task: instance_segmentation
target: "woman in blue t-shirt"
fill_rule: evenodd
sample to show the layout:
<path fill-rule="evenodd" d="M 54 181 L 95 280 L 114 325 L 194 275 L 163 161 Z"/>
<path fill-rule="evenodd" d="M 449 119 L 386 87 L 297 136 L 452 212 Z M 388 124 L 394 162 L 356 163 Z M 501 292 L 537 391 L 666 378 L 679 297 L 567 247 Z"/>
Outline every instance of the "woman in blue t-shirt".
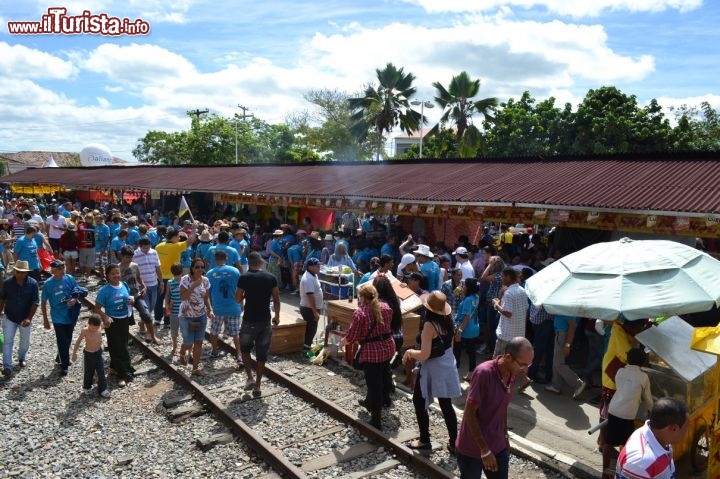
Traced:
<path fill-rule="evenodd" d="M 476 344 L 480 334 L 480 328 L 478 318 L 479 294 L 479 285 L 477 279 L 473 278 L 466 278 L 463 282 L 462 290 L 464 299 L 459 303 L 457 314 L 455 321 L 456 327 L 454 350 L 457 366 L 459 368 L 461 356 L 464 350 L 468 356 L 468 373 L 463 379 L 469 381 L 477 363 L 476 354 Z"/>
<path fill-rule="evenodd" d="M 98 292 L 94 311 L 102 317 L 105 328 L 110 358 L 110 367 L 115 373 L 118 379 L 118 386 L 123 388 L 126 384 L 126 380 L 132 380 L 135 370 L 131 364 L 128 348 L 129 327 L 132 322 L 132 309 L 134 301 L 127 284 L 120 281 L 121 273 L 118 265 L 110 265 L 106 273 L 108 282 Z"/>

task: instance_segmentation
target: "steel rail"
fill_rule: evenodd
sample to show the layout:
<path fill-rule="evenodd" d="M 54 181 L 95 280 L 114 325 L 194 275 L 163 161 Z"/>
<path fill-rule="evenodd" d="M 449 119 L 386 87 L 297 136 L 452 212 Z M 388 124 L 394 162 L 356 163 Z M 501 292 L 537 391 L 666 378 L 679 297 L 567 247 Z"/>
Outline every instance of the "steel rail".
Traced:
<path fill-rule="evenodd" d="M 380 430 L 361 420 L 335 403 L 317 394 L 278 370 L 265 363 L 265 375 L 274 381 L 286 387 L 294 394 L 318 407 L 324 412 L 338 420 L 359 430 L 361 434 L 380 444 L 386 449 L 392 450 L 401 461 L 411 465 L 419 473 L 432 478 L 446 478 L 450 479 L 456 477 L 451 472 L 437 465 L 421 454 L 415 452 L 400 442 L 383 434 Z M 237 356 L 235 347 L 218 338 L 218 346 Z M 209 332 L 205 336 L 209 338 Z"/>
<path fill-rule="evenodd" d="M 130 332 L 130 337 L 141 350 L 156 363 L 166 371 L 177 381 L 193 391 L 194 395 L 198 400 L 207 405 L 232 432 L 243 439 L 248 446 L 264 460 L 271 465 L 275 472 L 284 477 L 300 479 L 308 479 L 307 474 L 291 462 L 279 451 L 256 434 L 251 427 L 233 415 L 224 404 L 213 397 L 212 393 L 165 359 L 159 352 L 145 344 L 144 340 Z"/>

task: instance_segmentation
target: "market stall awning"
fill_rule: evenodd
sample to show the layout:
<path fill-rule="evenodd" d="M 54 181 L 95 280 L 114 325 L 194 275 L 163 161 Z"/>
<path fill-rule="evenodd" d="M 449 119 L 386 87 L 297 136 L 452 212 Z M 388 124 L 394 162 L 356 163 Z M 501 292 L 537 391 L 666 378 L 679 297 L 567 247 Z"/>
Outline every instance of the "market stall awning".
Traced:
<path fill-rule="evenodd" d="M 339 163 L 327 162 L 282 165 L 196 166 L 165 167 L 157 166 L 38 169 L 29 169 L 4 177 L 3 182 L 15 184 L 59 184 L 76 189 L 113 188 L 241 193 L 298 197 L 347 198 L 416 203 L 456 204 L 537 208 L 559 208 L 622 212 L 644 212 L 650 214 L 682 213 L 690 215 L 714 215 L 720 212 L 720 162 L 716 157 L 687 156 L 683 157 L 631 157 L 501 160 L 476 159 L 471 161 L 441 160 Z"/>

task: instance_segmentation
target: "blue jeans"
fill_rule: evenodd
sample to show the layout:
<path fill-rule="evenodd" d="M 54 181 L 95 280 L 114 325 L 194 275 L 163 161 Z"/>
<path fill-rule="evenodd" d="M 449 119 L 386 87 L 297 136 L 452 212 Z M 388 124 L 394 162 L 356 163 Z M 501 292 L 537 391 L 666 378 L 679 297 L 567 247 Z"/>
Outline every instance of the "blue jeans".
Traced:
<path fill-rule="evenodd" d="M 509 471 L 509 454 L 507 449 L 504 450 L 495 455 L 498 467 L 497 471 L 488 471 L 484 469 L 482 459 L 463 455 L 457 452 L 457 462 L 461 479 L 478 479 L 482 477 L 483 471 L 488 479 L 508 479 Z"/>
<path fill-rule="evenodd" d="M 145 303 L 147 304 L 147 308 L 151 311 L 154 311 L 155 309 L 159 294 L 159 289 L 157 284 L 155 285 L 146 287 L 146 292 L 144 296 Z"/>
<path fill-rule="evenodd" d="M 56 336 L 56 340 L 58 351 L 58 356 L 62 369 L 68 369 L 70 365 L 70 354 L 69 352 L 72 341 L 75 323 L 67 324 L 63 324 L 53 323 Z"/>
<path fill-rule="evenodd" d="M 18 354 L 19 361 L 24 361 L 30 346 L 30 340 L 31 326 L 24 327 L 17 323 L 11 321 L 6 317 L 3 322 L 3 333 L 4 337 L 3 352 L 3 369 L 8 369 L 12 371 L 12 356 L 15 336 L 17 331 L 20 330 L 20 340 Z"/>
<path fill-rule="evenodd" d="M 134 298 L 134 308 L 139 312 L 140 320 L 144 323 L 152 323 L 153 321 L 152 313 L 153 309 L 148 307 L 147 300 L 148 298 L 146 294 L 145 296 L 138 296 Z"/>

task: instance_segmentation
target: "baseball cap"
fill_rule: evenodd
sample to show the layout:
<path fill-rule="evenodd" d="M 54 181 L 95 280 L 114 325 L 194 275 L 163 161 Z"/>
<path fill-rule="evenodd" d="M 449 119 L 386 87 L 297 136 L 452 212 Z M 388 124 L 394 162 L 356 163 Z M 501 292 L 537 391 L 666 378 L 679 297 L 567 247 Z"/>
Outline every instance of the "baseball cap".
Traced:
<path fill-rule="evenodd" d="M 319 259 L 312 257 L 310 258 L 308 258 L 306 262 L 306 267 L 309 266 L 313 266 L 320 265 L 320 263 Z"/>
<path fill-rule="evenodd" d="M 467 254 L 468 256 L 468 250 L 464 247 L 457 247 L 453 253 L 453 254 L 466 256 Z"/>

